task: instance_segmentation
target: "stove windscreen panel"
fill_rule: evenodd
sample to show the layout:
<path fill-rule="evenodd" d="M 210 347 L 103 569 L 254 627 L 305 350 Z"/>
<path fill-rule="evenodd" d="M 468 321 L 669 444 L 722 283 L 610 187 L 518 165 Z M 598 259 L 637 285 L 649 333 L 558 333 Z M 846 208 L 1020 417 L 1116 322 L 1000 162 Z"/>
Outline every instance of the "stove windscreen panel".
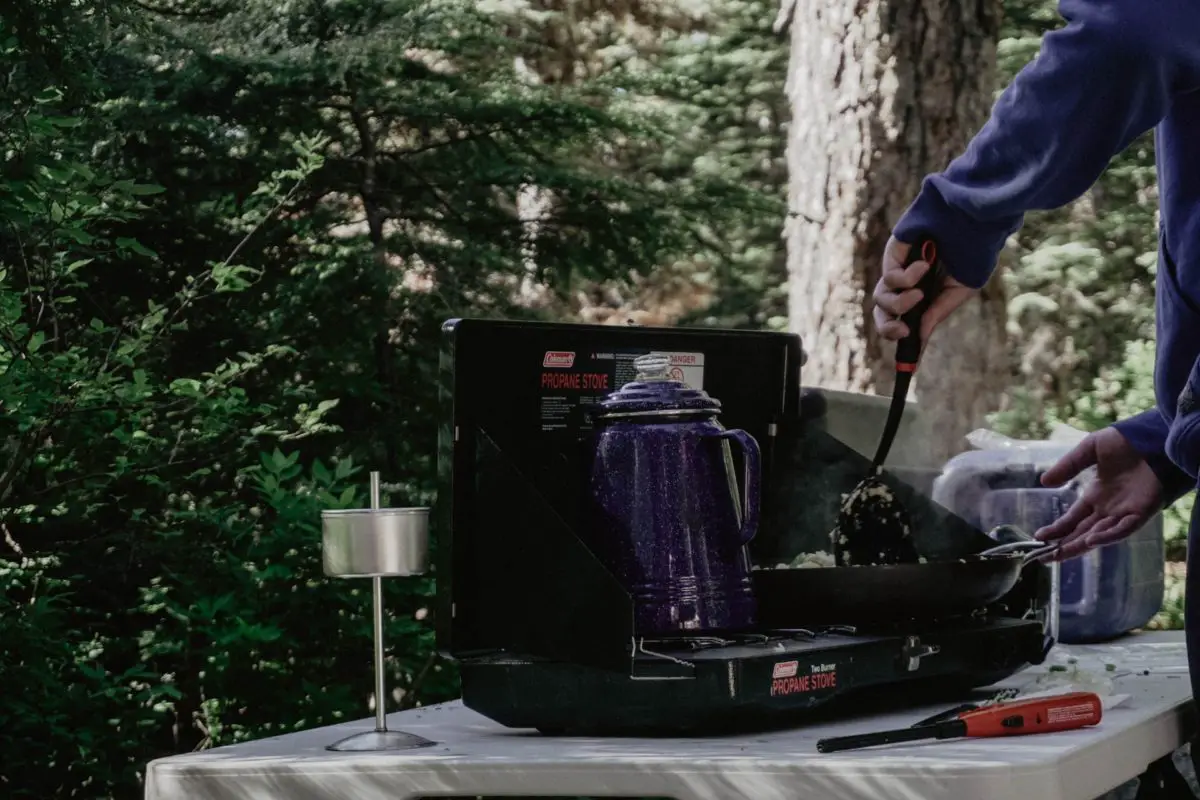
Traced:
<path fill-rule="evenodd" d="M 763 487 L 770 499 L 764 529 L 771 532 L 752 547 L 755 564 L 766 569 L 790 562 L 800 554 L 832 553 L 831 535 L 837 524 L 841 501 L 873 470 L 871 461 L 883 429 L 891 399 L 808 387 L 802 391 L 799 416 L 779 428 L 775 444 L 774 479 Z M 889 463 L 880 476 L 908 514 L 922 554 L 932 560 L 954 560 L 995 545 L 982 531 L 932 499 L 932 485 L 940 471 L 918 458 L 906 460 L 905 455 L 926 449 L 923 440 L 932 434 L 924 426 L 915 404 L 909 404 Z"/>
<path fill-rule="evenodd" d="M 630 599 L 592 553 L 601 543 L 589 540 L 586 480 L 594 433 L 588 412 L 595 403 L 634 377 L 633 358 L 652 351 L 671 353 L 674 376 L 722 401 L 721 422 L 728 428 L 743 428 L 757 439 L 763 452 L 763 484 L 771 482 L 775 432 L 799 412 L 800 341 L 793 335 L 743 331 L 571 325 L 459 319 L 445 324 L 441 377 L 444 407 L 440 434 L 437 563 L 439 648 L 458 658 L 496 651 L 627 669 L 632 628 Z"/>

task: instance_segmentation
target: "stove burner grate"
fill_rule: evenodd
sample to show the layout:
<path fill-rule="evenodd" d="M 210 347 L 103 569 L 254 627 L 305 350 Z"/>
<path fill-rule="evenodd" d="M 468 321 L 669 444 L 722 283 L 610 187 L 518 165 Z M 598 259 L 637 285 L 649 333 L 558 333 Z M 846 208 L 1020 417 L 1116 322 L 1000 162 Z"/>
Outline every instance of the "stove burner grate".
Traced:
<path fill-rule="evenodd" d="M 688 637 L 642 638 L 633 640 L 633 651 L 636 656 L 646 656 L 676 660 L 670 653 L 695 652 L 717 648 L 735 646 L 762 645 L 800 640 L 811 641 L 828 635 L 855 636 L 858 632 L 854 626 L 824 626 L 814 629 L 783 629 L 760 632 L 751 632 Z"/>

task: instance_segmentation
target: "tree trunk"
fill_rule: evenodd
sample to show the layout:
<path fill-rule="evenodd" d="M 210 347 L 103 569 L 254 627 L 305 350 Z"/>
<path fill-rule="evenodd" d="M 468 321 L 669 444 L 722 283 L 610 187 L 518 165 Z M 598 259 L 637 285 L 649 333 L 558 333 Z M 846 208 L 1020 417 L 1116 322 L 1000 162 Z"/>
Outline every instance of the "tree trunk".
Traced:
<path fill-rule="evenodd" d="M 999 0 L 786 0 L 780 21 L 790 23 L 791 47 L 787 90 L 794 116 L 788 134 L 789 216 L 785 231 L 788 249 L 790 326 L 802 336 L 809 358 L 803 379 L 810 386 L 880 394 L 891 393 L 894 348 L 879 340 L 871 321 L 871 292 L 880 275 L 880 258 L 892 226 L 916 194 L 924 174 L 944 168 L 986 119 L 993 97 L 1001 4 Z M 1004 291 L 997 280 L 942 327 L 926 350 L 916 388 L 923 412 L 939 435 L 928 456 L 939 460 L 964 448 L 963 435 L 978 425 L 997 402 L 1007 374 Z"/>

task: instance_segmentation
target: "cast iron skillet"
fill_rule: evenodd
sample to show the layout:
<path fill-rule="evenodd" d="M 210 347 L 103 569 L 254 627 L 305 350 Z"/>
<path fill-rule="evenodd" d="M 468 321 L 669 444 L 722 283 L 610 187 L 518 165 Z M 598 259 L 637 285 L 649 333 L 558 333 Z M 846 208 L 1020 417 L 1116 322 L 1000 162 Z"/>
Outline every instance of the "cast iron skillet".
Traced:
<path fill-rule="evenodd" d="M 752 580 L 760 625 L 778 628 L 820 625 L 877 625 L 913 619 L 926 620 L 969 613 L 999 600 L 1015 586 L 1025 565 L 1049 549 L 1037 543 L 1019 543 L 1000 553 L 932 563 L 912 563 L 880 566 L 753 570 Z"/>

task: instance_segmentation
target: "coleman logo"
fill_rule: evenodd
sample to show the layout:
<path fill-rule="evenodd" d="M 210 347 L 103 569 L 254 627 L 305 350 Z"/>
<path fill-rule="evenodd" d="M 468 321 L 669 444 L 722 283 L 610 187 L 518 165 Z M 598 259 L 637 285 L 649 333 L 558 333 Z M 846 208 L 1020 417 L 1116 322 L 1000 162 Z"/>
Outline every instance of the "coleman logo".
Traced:
<path fill-rule="evenodd" d="M 572 367 L 575 359 L 575 352 L 549 351 L 545 353 L 543 364 L 543 368 L 549 368 L 568 369 Z"/>
<path fill-rule="evenodd" d="M 789 661 L 776 663 L 773 668 L 772 675 L 772 680 L 777 680 L 794 677 L 798 671 L 798 661 Z"/>

